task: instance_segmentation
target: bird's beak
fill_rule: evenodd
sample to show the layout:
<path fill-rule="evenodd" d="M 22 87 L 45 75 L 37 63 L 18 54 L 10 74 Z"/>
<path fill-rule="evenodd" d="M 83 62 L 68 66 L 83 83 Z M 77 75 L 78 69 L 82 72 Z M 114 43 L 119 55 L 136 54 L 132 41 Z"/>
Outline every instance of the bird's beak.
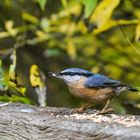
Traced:
<path fill-rule="evenodd" d="M 60 77 L 60 75 L 61 74 L 57 73 L 48 72 L 48 74 L 49 76 Z"/>

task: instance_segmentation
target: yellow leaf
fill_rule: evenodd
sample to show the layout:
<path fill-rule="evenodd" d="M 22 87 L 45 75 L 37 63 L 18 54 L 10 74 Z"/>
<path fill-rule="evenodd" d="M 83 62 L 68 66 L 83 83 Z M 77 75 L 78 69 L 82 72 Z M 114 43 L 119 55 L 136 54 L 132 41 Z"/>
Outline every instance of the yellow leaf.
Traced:
<path fill-rule="evenodd" d="M 69 56 L 73 59 L 77 58 L 76 57 L 76 49 L 72 39 L 68 39 L 67 44 L 67 52 Z"/>
<path fill-rule="evenodd" d="M 83 6 L 82 5 L 78 3 L 76 5 L 75 2 L 73 6 L 72 4 L 72 6 L 68 8 L 69 13 L 73 14 L 74 15 L 79 16 L 82 10 Z"/>
<path fill-rule="evenodd" d="M 102 26 L 104 24 L 110 19 L 114 9 L 119 5 L 120 1 L 121 0 L 113 0 L 115 1 L 109 0 L 105 0 L 101 1 L 91 16 L 90 21 L 91 23 L 95 23 L 97 26 L 98 27 Z"/>
<path fill-rule="evenodd" d="M 61 0 L 61 2 L 66 9 L 68 4 L 67 1 L 67 0 Z"/>
<path fill-rule="evenodd" d="M 5 27 L 9 34 L 13 36 L 15 36 L 18 32 L 18 30 L 13 28 L 14 22 L 10 20 L 5 23 Z M 4 32 L 3 31 L 3 33 L 4 33 Z"/>
<path fill-rule="evenodd" d="M 7 32 L 0 32 L 0 38 L 4 38 L 9 36 L 9 33 Z"/>
<path fill-rule="evenodd" d="M 38 21 L 38 19 L 34 16 L 28 13 L 23 13 L 22 16 L 23 19 L 32 23 L 36 24 Z"/>
<path fill-rule="evenodd" d="M 7 30 L 11 30 L 9 29 L 13 28 L 14 22 L 10 20 L 5 23 L 5 27 Z"/>
<path fill-rule="evenodd" d="M 26 87 L 23 87 L 22 85 L 15 83 L 12 81 L 8 81 L 8 85 L 9 87 L 14 89 L 18 92 L 24 96 L 26 91 Z"/>
<path fill-rule="evenodd" d="M 117 26 L 117 24 L 122 25 L 136 24 L 138 23 L 138 20 L 137 19 L 131 20 L 120 20 L 114 21 L 116 20 L 109 19 L 106 23 L 99 28 L 93 30 L 93 33 L 96 34 L 100 33 L 109 29 L 115 26 Z"/>
<path fill-rule="evenodd" d="M 136 33 L 135 38 L 136 42 L 140 42 L 140 20 L 136 28 Z"/>
<path fill-rule="evenodd" d="M 86 33 L 87 32 L 87 28 L 84 23 L 85 22 L 79 21 L 77 25 L 77 30 L 81 31 L 82 33 Z"/>
<path fill-rule="evenodd" d="M 48 34 L 47 34 L 44 32 L 40 30 L 39 30 L 35 32 L 37 33 L 36 34 L 38 38 L 38 40 L 42 41 L 48 39 Z"/>
<path fill-rule="evenodd" d="M 21 87 L 23 86 L 19 87 L 20 94 L 21 92 L 24 96 L 24 94 L 26 91 L 26 87 Z"/>
<path fill-rule="evenodd" d="M 107 22 L 99 28 L 98 28 L 94 30 L 93 31 L 94 34 L 98 34 L 111 28 L 112 28 L 112 27 L 117 25 L 116 21 L 109 19 L 111 20 L 107 20 L 109 21 Z"/>
<path fill-rule="evenodd" d="M 45 76 L 43 72 L 39 71 L 39 70 L 38 66 L 34 64 L 34 65 L 31 66 L 30 71 L 30 82 L 32 86 L 33 87 L 34 87 L 38 97 L 38 102 L 40 106 L 46 106 L 46 89 L 45 80 Z"/>
<path fill-rule="evenodd" d="M 135 9 L 134 14 L 136 17 L 140 19 L 140 8 L 136 8 L 138 9 Z"/>
<path fill-rule="evenodd" d="M 34 64 L 34 65 L 31 66 L 30 71 L 30 82 L 33 87 L 39 87 L 43 85 L 41 84 L 43 84 L 41 80 L 38 66 Z"/>

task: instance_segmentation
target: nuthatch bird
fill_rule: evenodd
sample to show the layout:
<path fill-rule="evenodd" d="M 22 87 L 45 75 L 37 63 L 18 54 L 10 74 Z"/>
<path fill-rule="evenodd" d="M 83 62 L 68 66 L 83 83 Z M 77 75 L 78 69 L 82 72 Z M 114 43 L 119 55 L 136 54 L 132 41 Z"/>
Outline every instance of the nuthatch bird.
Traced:
<path fill-rule="evenodd" d="M 134 92 L 139 91 L 129 85 L 120 82 L 120 81 L 112 79 L 103 75 L 99 74 L 95 74 L 86 70 L 78 68 L 69 68 L 57 73 L 55 73 L 49 72 L 49 76 L 50 75 L 63 80 L 67 84 L 71 94 L 76 97 L 78 98 L 85 99 L 90 103 L 85 106 L 82 107 L 78 110 L 76 111 L 81 112 L 86 109 L 91 107 L 91 104 L 94 100 L 104 102 L 102 101 L 106 101 L 106 105 L 105 106 L 99 113 L 101 114 L 106 113 L 112 111 L 112 109 L 108 107 L 110 103 L 110 101 L 113 95 L 118 95 L 123 91 L 128 90 Z"/>

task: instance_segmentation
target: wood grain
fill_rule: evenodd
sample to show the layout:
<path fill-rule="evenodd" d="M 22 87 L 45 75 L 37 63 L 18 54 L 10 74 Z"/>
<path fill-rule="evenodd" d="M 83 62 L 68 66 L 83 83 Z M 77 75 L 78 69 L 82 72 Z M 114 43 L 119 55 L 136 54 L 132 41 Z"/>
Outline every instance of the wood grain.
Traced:
<path fill-rule="evenodd" d="M 0 108 L 0 140 L 57 140 L 94 140 L 100 139 L 105 140 L 140 140 L 140 116 L 124 115 L 109 114 L 107 115 L 97 115 L 95 110 L 90 110 L 82 114 L 70 114 L 71 109 L 66 108 L 62 108 L 46 107 L 42 108 L 34 106 L 21 104 L 9 104 Z"/>

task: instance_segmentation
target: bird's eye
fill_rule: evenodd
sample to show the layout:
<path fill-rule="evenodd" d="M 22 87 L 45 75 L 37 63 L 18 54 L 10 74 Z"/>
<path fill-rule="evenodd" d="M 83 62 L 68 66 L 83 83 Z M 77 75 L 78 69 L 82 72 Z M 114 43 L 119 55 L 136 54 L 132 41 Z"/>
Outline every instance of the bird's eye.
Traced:
<path fill-rule="evenodd" d="M 72 72 L 68 72 L 68 75 L 73 76 L 75 74 Z"/>
<path fill-rule="evenodd" d="M 71 75 L 71 73 L 70 72 L 66 72 L 65 75 Z"/>
<path fill-rule="evenodd" d="M 59 74 L 63 76 L 68 75 L 68 72 L 63 72 L 59 73 Z"/>
<path fill-rule="evenodd" d="M 60 72 L 60 73 L 57 74 L 62 75 L 64 74 Z"/>
<path fill-rule="evenodd" d="M 62 75 L 66 75 L 66 72 L 63 72 Z"/>
<path fill-rule="evenodd" d="M 67 75 L 71 76 L 74 74 L 70 72 L 64 72 L 60 74 L 62 75 L 69 76 Z"/>

